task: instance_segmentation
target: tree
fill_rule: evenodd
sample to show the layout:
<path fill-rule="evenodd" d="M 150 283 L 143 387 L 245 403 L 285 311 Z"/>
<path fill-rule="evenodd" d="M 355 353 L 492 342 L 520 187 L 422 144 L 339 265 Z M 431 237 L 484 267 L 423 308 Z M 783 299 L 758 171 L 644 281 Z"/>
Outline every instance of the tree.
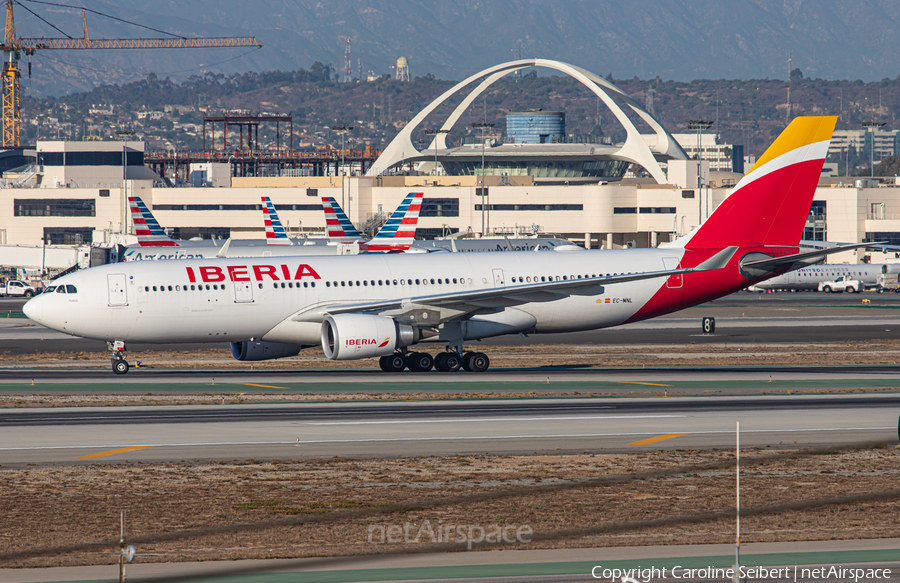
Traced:
<path fill-rule="evenodd" d="M 790 73 L 790 80 L 793 81 L 798 81 L 803 79 L 803 74 L 800 68 L 794 68 Z"/>

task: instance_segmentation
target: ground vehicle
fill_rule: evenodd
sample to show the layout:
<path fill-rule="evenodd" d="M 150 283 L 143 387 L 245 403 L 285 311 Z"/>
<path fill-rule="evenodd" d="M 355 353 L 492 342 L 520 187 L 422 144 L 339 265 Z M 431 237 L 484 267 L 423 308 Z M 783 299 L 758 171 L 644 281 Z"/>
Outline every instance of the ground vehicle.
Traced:
<path fill-rule="evenodd" d="M 31 298 L 38 293 L 36 289 L 24 282 L 15 280 L 11 280 L 0 286 L 0 297 L 5 297 L 10 296 Z"/>
<path fill-rule="evenodd" d="M 837 293 L 847 291 L 851 293 L 860 293 L 864 290 L 864 286 L 860 280 L 853 279 L 848 276 L 841 276 L 831 281 L 821 282 L 819 285 L 819 290 L 828 293 L 836 292 Z"/>

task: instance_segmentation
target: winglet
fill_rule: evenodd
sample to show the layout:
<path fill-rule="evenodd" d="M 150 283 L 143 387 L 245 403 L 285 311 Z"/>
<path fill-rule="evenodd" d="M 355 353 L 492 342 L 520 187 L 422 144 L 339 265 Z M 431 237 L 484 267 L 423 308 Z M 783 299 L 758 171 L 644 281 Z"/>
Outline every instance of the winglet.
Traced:
<path fill-rule="evenodd" d="M 231 239 L 229 237 L 216 254 L 216 257 L 223 258 L 227 257 L 227 254 L 231 243 Z"/>
<path fill-rule="evenodd" d="M 720 269 L 726 267 L 739 248 L 738 246 L 730 246 L 720 251 L 693 269 L 696 271 L 710 271 Z"/>
<path fill-rule="evenodd" d="M 135 234 L 138 239 L 139 246 L 181 246 L 167 235 L 141 198 L 137 196 L 129 196 L 128 199 Z"/>
<path fill-rule="evenodd" d="M 267 244 L 272 245 L 293 245 L 277 214 L 274 206 L 269 197 L 261 196 Z"/>

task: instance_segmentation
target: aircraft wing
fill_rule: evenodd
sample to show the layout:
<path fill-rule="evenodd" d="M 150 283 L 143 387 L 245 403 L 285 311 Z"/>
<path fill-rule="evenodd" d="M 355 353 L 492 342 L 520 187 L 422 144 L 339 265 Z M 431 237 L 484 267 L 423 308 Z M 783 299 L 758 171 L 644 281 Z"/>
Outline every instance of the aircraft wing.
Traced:
<path fill-rule="evenodd" d="M 295 315 L 291 320 L 305 322 L 322 322 L 328 315 L 369 312 L 397 317 L 414 310 L 439 311 L 440 317 L 427 321 L 433 324 L 481 310 L 489 310 L 535 302 L 553 301 L 572 295 L 597 295 L 603 293 L 605 285 L 644 280 L 724 268 L 738 250 L 737 246 L 726 248 L 694 268 L 689 268 L 597 277 L 524 284 L 494 288 L 353 304 L 339 304 L 314 306 Z"/>

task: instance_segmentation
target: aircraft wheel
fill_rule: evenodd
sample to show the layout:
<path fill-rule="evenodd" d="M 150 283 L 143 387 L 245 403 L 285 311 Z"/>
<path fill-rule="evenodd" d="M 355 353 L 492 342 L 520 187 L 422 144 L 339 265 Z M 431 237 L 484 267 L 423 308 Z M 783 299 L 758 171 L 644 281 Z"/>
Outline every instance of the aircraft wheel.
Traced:
<path fill-rule="evenodd" d="M 379 359 L 379 364 L 383 372 L 402 372 L 407 365 L 406 360 L 403 354 L 395 353 L 390 355 L 384 356 Z"/>
<path fill-rule="evenodd" d="M 469 372 L 484 372 L 489 368 L 490 362 L 487 355 L 479 352 L 475 352 L 468 358 L 465 370 Z"/>
<path fill-rule="evenodd" d="M 440 372 L 455 372 L 459 370 L 462 364 L 461 358 L 456 352 L 446 352 L 438 355 L 435 359 L 435 368 Z"/>
<path fill-rule="evenodd" d="M 122 375 L 126 374 L 129 370 L 129 365 L 126 360 L 122 359 L 117 359 L 113 362 L 112 367 L 114 374 Z"/>
<path fill-rule="evenodd" d="M 469 370 L 469 358 L 476 353 L 469 351 L 461 353 L 461 364 L 463 369 L 467 371 Z"/>
<path fill-rule="evenodd" d="M 407 365 L 410 370 L 414 372 L 428 372 L 434 367 L 434 360 L 430 354 L 426 353 L 412 353 L 407 356 Z"/>

